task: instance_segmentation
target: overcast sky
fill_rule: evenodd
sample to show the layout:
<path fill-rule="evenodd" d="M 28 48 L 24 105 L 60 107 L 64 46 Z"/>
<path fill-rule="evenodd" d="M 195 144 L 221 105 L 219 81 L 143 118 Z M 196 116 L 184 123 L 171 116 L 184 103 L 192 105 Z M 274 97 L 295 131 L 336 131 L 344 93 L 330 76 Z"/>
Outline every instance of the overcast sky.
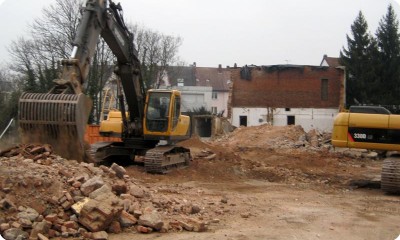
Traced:
<path fill-rule="evenodd" d="M 264 65 L 279 64 L 286 64 L 319 65 L 324 54 L 334 57 L 338 57 L 340 49 L 347 44 L 346 39 L 346 34 L 350 34 L 350 28 L 360 9 L 366 17 L 370 31 L 374 34 L 382 16 L 386 14 L 388 4 L 392 2 L 399 19 L 400 13 L 399 1 L 386 0 L 239 0 L 114 0 L 120 2 L 124 10 L 125 20 L 133 23 L 137 23 L 166 34 L 180 35 L 183 39 L 183 44 L 180 49 L 179 56 L 188 64 L 196 62 L 198 66 L 215 67 L 219 64 L 233 66 L 234 62 L 241 66 L 248 64 Z M 0 0 L 0 28 L 2 32 L 0 40 L 0 63 L 10 59 L 6 47 L 19 36 L 26 36 L 28 29 L 27 24 L 40 15 L 42 7 L 54 4 L 55 0 Z"/>

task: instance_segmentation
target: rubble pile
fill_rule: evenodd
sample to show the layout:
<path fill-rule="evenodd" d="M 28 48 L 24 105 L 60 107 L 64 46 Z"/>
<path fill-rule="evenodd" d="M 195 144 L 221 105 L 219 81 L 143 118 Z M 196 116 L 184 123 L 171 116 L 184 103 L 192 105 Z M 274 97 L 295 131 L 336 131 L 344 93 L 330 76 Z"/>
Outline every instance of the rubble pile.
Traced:
<path fill-rule="evenodd" d="M 82 163 L 72 160 L 66 160 L 52 153 L 51 147 L 47 145 L 20 145 L 0 153 L 0 234 L 7 239 L 46 239 L 56 237 L 81 237 L 87 239 L 107 239 L 108 233 L 119 233 L 123 231 L 134 231 L 140 233 L 182 231 L 182 230 L 199 232 L 207 230 L 210 224 L 219 222 L 218 216 L 230 211 L 235 206 L 229 206 L 226 200 L 221 201 L 221 196 L 203 196 L 204 191 L 200 189 L 191 189 L 178 184 L 171 186 L 150 186 L 126 174 L 125 168 L 114 163 L 110 167 L 104 166 L 96 167 L 92 164 Z M 195 197 L 188 199 L 187 192 L 192 192 Z M 185 190 L 185 197 L 179 194 Z"/>
<path fill-rule="evenodd" d="M 280 126 L 273 126 L 265 124 L 265 125 L 250 127 L 241 127 L 236 129 L 231 133 L 214 140 L 214 141 L 223 143 L 228 146 L 247 147 L 245 148 L 251 147 L 275 149 L 281 149 L 285 150 L 290 149 L 295 149 L 312 150 L 317 151 L 331 148 L 330 140 L 331 136 L 330 133 L 320 132 L 314 129 L 307 132 L 304 131 L 302 127 L 298 125 Z"/>
<path fill-rule="evenodd" d="M 377 159 L 377 153 L 365 150 L 333 148 L 331 144 L 331 133 L 322 133 L 316 130 L 305 132 L 301 126 L 289 125 L 291 126 L 280 126 L 260 125 L 262 126 L 244 127 L 238 128 L 230 134 L 208 141 L 208 145 L 212 147 L 210 153 L 206 147 L 200 152 L 213 158 L 215 156 L 211 153 L 216 153 L 216 161 L 212 164 L 224 166 L 224 164 L 219 164 L 217 160 L 222 160 L 225 164 L 226 171 L 232 172 L 239 177 L 283 183 L 292 184 L 302 183 L 329 186 L 337 186 L 341 187 L 348 184 L 348 180 L 352 177 L 347 172 L 357 172 L 368 164 Z M 206 156 L 201 159 L 208 160 Z"/>

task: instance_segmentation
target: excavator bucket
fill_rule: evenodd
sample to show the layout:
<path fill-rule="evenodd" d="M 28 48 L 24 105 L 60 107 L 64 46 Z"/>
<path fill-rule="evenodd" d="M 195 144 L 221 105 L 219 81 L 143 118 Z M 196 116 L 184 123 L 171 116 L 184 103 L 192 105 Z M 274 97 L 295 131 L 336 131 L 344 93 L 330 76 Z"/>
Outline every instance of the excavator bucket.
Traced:
<path fill-rule="evenodd" d="M 91 108 L 91 102 L 89 98 L 83 94 L 61 94 L 39 93 L 23 93 L 19 100 L 19 126 L 23 143 L 46 143 L 51 145 L 56 153 L 67 159 L 74 159 L 80 161 L 84 160 L 85 152 L 84 135 L 89 113 Z"/>

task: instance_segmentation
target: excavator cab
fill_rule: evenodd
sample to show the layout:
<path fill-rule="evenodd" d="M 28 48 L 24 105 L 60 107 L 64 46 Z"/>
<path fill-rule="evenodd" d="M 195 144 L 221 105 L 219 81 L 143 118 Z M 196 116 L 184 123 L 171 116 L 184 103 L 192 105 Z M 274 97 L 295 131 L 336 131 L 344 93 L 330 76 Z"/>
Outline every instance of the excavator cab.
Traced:
<path fill-rule="evenodd" d="M 175 90 L 165 90 L 155 89 L 153 90 L 149 90 L 146 97 L 145 112 L 143 120 L 144 131 L 143 134 L 145 140 L 168 140 L 172 141 L 177 140 L 187 139 L 190 133 L 190 116 L 181 115 L 181 95 L 179 91 Z M 121 133 L 123 132 L 123 122 L 121 113 L 119 110 L 109 111 L 107 119 L 102 121 L 100 124 L 100 134 L 106 136 L 121 137 Z"/>
<path fill-rule="evenodd" d="M 179 91 L 175 90 L 162 90 L 159 89 L 155 90 L 149 90 L 146 99 L 144 122 L 143 124 L 144 128 L 144 138 L 151 140 L 180 140 L 187 137 L 189 135 L 190 119 L 188 116 L 181 115 L 180 107 L 181 103 L 181 96 Z"/>

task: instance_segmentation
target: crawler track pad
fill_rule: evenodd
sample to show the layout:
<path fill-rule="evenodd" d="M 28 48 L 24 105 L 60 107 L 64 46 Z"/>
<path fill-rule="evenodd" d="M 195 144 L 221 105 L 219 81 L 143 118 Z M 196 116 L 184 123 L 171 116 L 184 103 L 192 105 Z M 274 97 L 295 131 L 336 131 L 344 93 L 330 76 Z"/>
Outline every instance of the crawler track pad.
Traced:
<path fill-rule="evenodd" d="M 146 172 L 151 173 L 165 173 L 175 167 L 179 167 L 181 166 L 188 165 L 191 159 L 190 150 L 183 147 L 173 146 L 158 146 L 154 148 L 149 150 L 148 150 L 145 156 L 144 164 Z"/>
<path fill-rule="evenodd" d="M 90 99 L 83 94 L 63 94 L 23 93 L 20 98 L 19 103 L 19 125 L 23 143 L 47 143 L 52 145 L 55 152 L 65 158 L 82 161 L 84 157 L 84 135 L 88 117 L 90 111 L 91 103 Z"/>

